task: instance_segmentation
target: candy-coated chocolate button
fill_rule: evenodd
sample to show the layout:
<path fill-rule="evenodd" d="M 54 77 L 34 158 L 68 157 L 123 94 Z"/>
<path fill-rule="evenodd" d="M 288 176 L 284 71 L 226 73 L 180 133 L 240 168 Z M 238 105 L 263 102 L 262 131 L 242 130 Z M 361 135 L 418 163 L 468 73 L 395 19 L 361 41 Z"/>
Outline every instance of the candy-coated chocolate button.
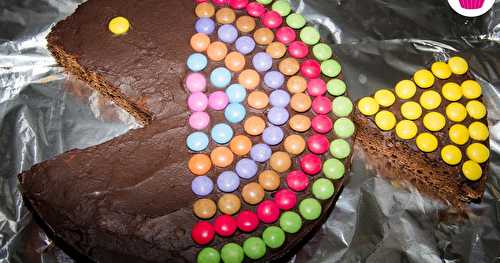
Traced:
<path fill-rule="evenodd" d="M 464 120 L 466 118 L 467 114 L 466 108 L 463 105 L 463 104 L 457 102 L 453 102 L 446 106 L 445 112 L 449 120 L 456 122 L 460 122 Z"/>
<path fill-rule="evenodd" d="M 272 67 L 272 57 L 268 54 L 264 52 L 259 52 L 255 54 L 252 59 L 252 64 L 255 69 L 260 72 L 264 72 L 268 70 Z"/>
<path fill-rule="evenodd" d="M 127 33 L 130 27 L 130 25 L 129 21 L 125 17 L 119 16 L 112 19 L 111 19 L 108 25 L 108 29 L 114 34 L 117 35 L 121 35 Z"/>
<path fill-rule="evenodd" d="M 214 221 L 214 227 L 215 231 L 218 235 L 223 237 L 227 237 L 231 236 L 235 232 L 237 228 L 237 224 L 235 220 L 232 216 L 226 215 L 219 215 Z"/>
<path fill-rule="evenodd" d="M 270 160 L 270 165 L 272 169 L 279 173 L 285 172 L 286 171 L 291 167 L 292 163 L 291 159 L 288 153 L 280 151 L 279 151 L 272 154 Z"/>
<path fill-rule="evenodd" d="M 307 144 L 308 148 L 312 153 L 320 155 L 328 151 L 329 144 L 329 140 L 328 139 L 325 135 L 319 134 L 313 134 L 307 138 Z"/>
<path fill-rule="evenodd" d="M 462 158 L 462 154 L 460 150 L 457 146 L 451 145 L 447 145 L 442 148 L 441 153 L 441 157 L 443 161 L 450 165 L 454 165 L 459 164 Z"/>
<path fill-rule="evenodd" d="M 217 208 L 215 202 L 210 199 L 204 198 L 202 199 L 198 199 L 193 205 L 193 211 L 196 216 L 202 219 L 208 219 L 214 216 L 216 212 Z"/>
<path fill-rule="evenodd" d="M 297 93 L 292 96 L 290 103 L 291 108 L 296 111 L 299 112 L 304 112 L 308 111 L 311 107 L 312 103 L 310 96 L 309 96 L 304 93 Z"/>
<path fill-rule="evenodd" d="M 312 50 L 315 57 L 317 59 L 320 61 L 323 61 L 331 58 L 332 54 L 332 49 L 326 44 L 323 43 L 319 43 L 315 45 Z"/>
<path fill-rule="evenodd" d="M 239 74 L 238 79 L 239 84 L 240 84 L 247 89 L 252 90 L 256 88 L 260 83 L 260 76 L 255 70 L 249 69 L 245 69 Z"/>
<path fill-rule="evenodd" d="M 260 45 L 269 45 L 274 39 L 274 33 L 268 28 L 263 27 L 256 30 L 253 35 L 255 42 Z"/>
<path fill-rule="evenodd" d="M 482 170 L 479 164 L 471 160 L 467 160 L 462 166 L 462 171 L 464 175 L 467 179 L 472 181 L 476 181 L 480 179 L 482 175 Z"/>
<path fill-rule="evenodd" d="M 299 205 L 299 211 L 303 218 L 307 220 L 315 220 L 319 218 L 321 214 L 321 209 L 322 211 L 321 205 L 318 200 L 317 200 L 313 198 L 307 198 L 303 200 L 302 200 Z"/>
<path fill-rule="evenodd" d="M 191 47 L 197 52 L 202 52 L 206 51 L 210 43 L 210 39 L 209 38 L 206 34 L 202 33 L 197 33 L 191 37 L 190 42 Z"/>
<path fill-rule="evenodd" d="M 371 97 L 365 97 L 358 101 L 358 108 L 360 112 L 364 115 L 369 116 L 373 115 L 377 113 L 379 109 L 379 105 L 375 99 Z"/>
<path fill-rule="evenodd" d="M 236 190 L 239 186 L 240 184 L 240 180 L 238 176 L 235 172 L 229 171 L 223 171 L 217 178 L 217 185 L 219 190 L 223 192 L 232 192 Z"/>
<path fill-rule="evenodd" d="M 279 42 L 272 42 L 267 46 L 266 51 L 272 58 L 277 59 L 278 59 L 284 56 L 286 52 L 286 47 L 283 43 Z"/>
<path fill-rule="evenodd" d="M 204 111 L 207 108 L 208 104 L 208 99 L 206 95 L 204 93 L 200 92 L 194 92 L 196 93 L 192 93 L 188 98 L 188 106 L 191 111 L 196 112 Z"/>
<path fill-rule="evenodd" d="M 333 157 L 340 159 L 346 158 L 350 154 L 351 150 L 351 148 L 349 144 L 346 140 L 342 139 L 336 139 L 330 143 L 330 153 L 331 153 Z"/>
<path fill-rule="evenodd" d="M 401 114 L 402 114 L 404 118 L 411 120 L 415 120 L 419 118 L 420 117 L 422 113 L 422 109 L 420 105 L 416 102 L 412 101 L 408 101 L 408 102 L 403 103 L 401 107 Z"/>
<path fill-rule="evenodd" d="M 244 33 L 248 33 L 254 30 L 256 26 L 256 24 L 255 19 L 249 16 L 240 16 L 236 21 L 236 26 L 239 31 Z"/>
<path fill-rule="evenodd" d="M 292 191 L 288 189 L 282 189 L 275 193 L 274 199 L 276 203 L 280 209 L 286 211 L 292 209 L 296 206 L 297 200 L 297 194 Z"/>
<path fill-rule="evenodd" d="M 298 114 L 293 116 L 290 118 L 289 123 L 290 127 L 295 131 L 300 132 L 304 132 L 308 130 L 311 126 L 311 121 L 308 116 Z"/>
<path fill-rule="evenodd" d="M 296 59 L 290 57 L 282 60 L 279 64 L 279 71 L 285 75 L 290 76 L 294 75 L 298 72 L 300 68 L 300 64 L 299 63 Z"/>
<path fill-rule="evenodd" d="M 442 79 L 446 79 L 450 77 L 452 73 L 450 67 L 447 63 L 439 61 L 432 64 L 431 69 L 432 72 L 437 78 Z"/>
<path fill-rule="evenodd" d="M 488 128 L 485 124 L 481 122 L 476 121 L 472 123 L 469 126 L 468 130 L 471 138 L 475 140 L 481 141 L 485 141 L 489 136 L 489 133 Z"/>
<path fill-rule="evenodd" d="M 244 258 L 244 252 L 240 245 L 239 245 L 235 243 L 227 243 L 222 247 L 221 252 L 221 258 L 223 262 L 230 263 L 239 263 L 243 262 Z"/>
<path fill-rule="evenodd" d="M 250 155 L 253 160 L 257 162 L 265 162 L 271 157 L 272 151 L 268 144 L 260 143 L 262 144 L 257 144 L 253 146 L 251 150 Z"/>
<path fill-rule="evenodd" d="M 210 60 L 215 61 L 220 61 L 224 59 L 228 51 L 226 45 L 223 43 L 219 41 L 215 41 L 210 44 L 207 49 L 207 55 Z"/>
<path fill-rule="evenodd" d="M 203 70 L 207 65 L 208 62 L 206 56 L 200 53 L 194 53 L 189 56 L 186 63 L 189 70 L 196 72 Z"/>
<path fill-rule="evenodd" d="M 319 42 L 320 38 L 320 35 L 317 29 L 311 26 L 305 26 L 300 32 L 300 39 L 305 43 L 312 46 Z"/>
<path fill-rule="evenodd" d="M 312 192 L 313 194 L 317 199 L 324 200 L 331 198 L 335 192 L 333 183 L 329 180 L 325 178 L 320 178 L 315 181 L 312 186 Z"/>
<path fill-rule="evenodd" d="M 280 144 L 284 137 L 284 133 L 282 129 L 278 126 L 271 125 L 265 129 L 262 135 L 263 142 L 269 145 L 275 145 Z M 272 124 L 274 121 L 273 122 L 270 121 Z"/>
<path fill-rule="evenodd" d="M 292 13 L 286 18 L 286 22 L 288 25 L 289 26 L 295 29 L 299 29 L 303 27 L 306 23 L 306 22 L 305 18 L 301 15 L 296 13 Z"/>
<path fill-rule="evenodd" d="M 193 151 L 201 151 L 207 148 L 208 147 L 209 139 L 207 135 L 205 133 L 201 132 L 192 132 L 186 139 L 186 144 L 189 149 Z"/>
<path fill-rule="evenodd" d="M 295 212 L 289 211 L 285 211 L 281 216 L 279 222 L 281 229 L 286 232 L 292 234 L 296 233 L 301 229 L 302 225 L 302 220 L 300 216 Z"/>
<path fill-rule="evenodd" d="M 431 152 L 437 149 L 438 145 L 438 141 L 436 137 L 430 133 L 422 133 L 417 136 L 416 141 L 417 146 L 421 151 L 426 152 Z"/>
<path fill-rule="evenodd" d="M 311 124 L 311 125 L 314 131 L 324 134 L 330 132 L 333 126 L 333 124 L 331 118 L 326 115 L 317 115 L 312 119 Z"/>
<path fill-rule="evenodd" d="M 231 84 L 226 90 L 225 92 L 227 96 L 229 104 L 230 103 L 242 103 L 245 99 L 246 95 L 246 91 L 244 87 L 242 85 L 238 84 Z"/>
<path fill-rule="evenodd" d="M 211 136 L 214 141 L 219 144 L 225 144 L 229 142 L 233 136 L 234 133 L 231 127 L 231 126 L 228 125 L 224 123 L 221 123 L 214 125 L 211 130 Z"/>
<path fill-rule="evenodd" d="M 395 87 L 395 91 L 397 96 L 402 99 L 409 99 L 413 97 L 415 95 L 416 91 L 416 86 L 414 82 L 410 80 L 402 80 L 398 82 Z"/>
<path fill-rule="evenodd" d="M 418 131 L 418 127 L 417 126 L 413 121 L 407 120 L 401 120 L 396 126 L 396 134 L 399 138 L 404 139 L 411 139 L 415 137 Z"/>
<path fill-rule="evenodd" d="M 256 260 L 264 256 L 266 252 L 266 246 L 264 242 L 261 238 L 255 237 L 251 237 L 244 241 L 243 246 L 244 253 L 251 259 Z"/>
<path fill-rule="evenodd" d="M 234 11 L 230 8 L 224 7 L 222 8 L 220 8 L 216 13 L 216 21 L 221 24 L 229 24 L 235 21 L 236 17 L 236 15 Z"/>
<path fill-rule="evenodd" d="M 434 84 L 435 80 L 434 76 L 430 71 L 425 69 L 422 69 L 415 72 L 414 76 L 414 80 L 417 85 L 422 88 L 428 88 L 432 86 Z"/>
<path fill-rule="evenodd" d="M 247 210 L 239 213 L 236 219 L 237 223 L 239 229 L 245 232 L 251 232 L 255 230 L 258 226 L 259 224 L 259 220 L 257 216 L 254 212 Z"/>
<path fill-rule="evenodd" d="M 327 97 L 323 96 L 318 96 L 313 100 L 312 105 L 312 107 L 313 111 L 317 114 L 328 114 L 332 109 L 332 102 Z"/>
<path fill-rule="evenodd" d="M 304 43 L 301 41 L 295 41 L 288 45 L 288 52 L 290 56 L 296 58 L 300 58 L 298 59 L 304 58 L 308 55 L 309 51 L 308 46 Z"/>
<path fill-rule="evenodd" d="M 272 10 L 277 12 L 278 13 L 282 16 L 287 16 L 291 11 L 291 7 L 287 0 L 279 0 L 277 1 L 275 1 L 272 6 Z"/>
<path fill-rule="evenodd" d="M 232 51 L 234 52 L 230 52 L 225 58 L 225 66 L 230 70 L 234 72 L 238 72 L 242 70 L 245 66 L 245 65 L 246 62 L 244 57 L 241 53 Z"/>
<path fill-rule="evenodd" d="M 423 122 L 425 128 L 431 131 L 438 131 L 444 128 L 446 121 L 445 117 L 440 113 L 436 112 L 430 112 L 424 115 Z"/>
<path fill-rule="evenodd" d="M 346 89 L 346 85 L 345 82 L 340 79 L 332 79 L 327 82 L 327 92 L 334 96 L 339 96 L 345 93 Z"/>
<path fill-rule="evenodd" d="M 219 209 L 223 214 L 232 215 L 239 211 L 241 207 L 241 202 L 239 198 L 239 197 L 234 194 L 223 194 L 219 199 L 217 204 Z"/>
<path fill-rule="evenodd" d="M 354 133 L 355 128 L 354 124 L 350 119 L 346 118 L 340 118 L 335 121 L 334 126 L 334 130 L 336 134 L 339 138 L 347 138 L 353 135 Z"/>
<path fill-rule="evenodd" d="M 219 263 L 220 261 L 220 256 L 219 252 L 215 249 L 211 247 L 205 247 L 198 253 L 197 258 L 197 263 Z"/>
<path fill-rule="evenodd" d="M 223 168 L 227 167 L 233 163 L 234 157 L 233 153 L 228 149 L 230 148 L 218 146 L 220 147 L 216 147 L 210 154 L 210 157 L 212 162 L 215 166 Z"/>
<path fill-rule="evenodd" d="M 205 176 L 198 176 L 193 179 L 191 186 L 192 192 L 199 196 L 205 196 L 209 194 L 213 191 L 214 186 L 212 181 L 209 177 Z"/>
<path fill-rule="evenodd" d="M 206 222 L 198 222 L 193 228 L 191 234 L 191 236 L 194 242 L 200 245 L 205 245 L 210 243 L 213 239 L 215 235 L 215 232 L 213 227 L 210 223 Z"/>
<path fill-rule="evenodd" d="M 289 78 L 287 82 L 287 88 L 289 92 L 294 94 L 297 93 L 301 93 L 305 91 L 307 87 L 307 82 L 304 77 L 298 76 L 293 76 Z"/>
<path fill-rule="evenodd" d="M 390 90 L 386 89 L 380 89 L 382 90 L 378 90 L 374 95 L 374 98 L 380 106 L 387 107 L 391 106 L 395 101 L 395 97 L 393 93 Z"/>
<path fill-rule="evenodd" d="M 204 75 L 200 73 L 190 73 L 186 78 L 185 83 L 188 90 L 193 93 L 196 92 L 201 92 L 205 91 L 206 85 L 206 79 Z"/>
<path fill-rule="evenodd" d="M 291 154 L 296 155 L 300 154 L 304 151 L 306 144 L 305 140 L 301 136 L 297 135 L 290 135 L 285 139 L 284 146 L 286 151 Z"/>
<path fill-rule="evenodd" d="M 224 115 L 225 117 L 228 122 L 233 123 L 238 123 L 242 121 L 245 117 L 246 113 L 246 109 L 245 108 L 242 104 L 238 103 L 231 103 L 225 108 Z"/>
<path fill-rule="evenodd" d="M 266 107 L 269 103 L 269 99 L 266 93 L 265 93 L 261 91 L 252 91 L 247 98 L 247 102 L 250 107 L 257 109 L 262 109 Z"/>
<path fill-rule="evenodd" d="M 246 136 L 244 135 L 237 135 L 231 140 L 230 144 L 230 148 L 236 155 L 241 156 L 248 154 L 251 148 L 252 144 L 251 140 Z"/>
<path fill-rule="evenodd" d="M 235 47 L 237 51 L 245 55 L 246 55 L 252 52 L 255 48 L 255 42 L 252 37 L 246 36 L 242 36 L 238 38 L 235 43 Z"/>
<path fill-rule="evenodd" d="M 196 130 L 201 130 L 206 128 L 210 122 L 210 118 L 207 112 L 193 112 L 189 118 L 188 122 L 189 122 L 190 127 Z"/>
<path fill-rule="evenodd" d="M 286 182 L 288 186 L 288 187 L 294 191 L 301 191 L 305 190 L 308 186 L 309 184 L 309 180 L 307 175 L 301 171 L 300 170 L 296 170 L 289 173 L 286 178 Z"/>
<path fill-rule="evenodd" d="M 343 163 L 337 159 L 333 158 L 331 158 L 324 162 L 322 171 L 326 177 L 333 180 L 337 180 L 343 177 L 345 172 L 345 167 Z"/>
<path fill-rule="evenodd" d="M 219 6 L 223 6 L 228 4 L 229 0 L 213 0 L 211 1 L 214 5 Z M 209 0 L 197 0 L 195 1 L 202 2 L 206 2 Z"/>
<path fill-rule="evenodd" d="M 385 131 L 390 130 L 395 126 L 397 121 L 396 118 L 392 112 L 386 110 L 382 110 L 375 115 L 375 122 L 379 128 Z"/>
<path fill-rule="evenodd" d="M 263 15 L 266 11 L 266 9 L 263 4 L 259 3 L 259 1 L 257 2 L 252 2 L 247 5 L 246 8 L 248 14 L 253 17 L 259 17 Z"/>
<path fill-rule="evenodd" d="M 448 82 L 443 85 L 442 90 L 443 97 L 450 101 L 458 101 L 462 96 L 462 88 L 457 84 L 453 82 Z"/>
<path fill-rule="evenodd" d="M 266 170 L 259 174 L 258 181 L 264 190 L 268 191 L 272 191 L 277 190 L 280 184 L 280 177 L 277 173 L 272 170 Z"/>
<path fill-rule="evenodd" d="M 255 161 L 248 158 L 243 158 L 236 163 L 235 170 L 236 172 L 241 178 L 246 179 L 250 179 L 254 177 L 257 173 L 258 169 L 257 165 Z M 255 153 L 254 156 L 255 158 Z"/>
<path fill-rule="evenodd" d="M 203 33 L 208 34 L 206 35 L 212 34 L 215 29 L 215 22 L 210 18 L 199 18 L 195 23 L 195 28 L 196 32 Z"/>
<path fill-rule="evenodd" d="M 419 101 L 423 108 L 430 110 L 436 109 L 441 103 L 442 99 L 438 92 L 437 92 L 433 90 L 430 90 L 423 92 L 420 97 Z"/>
<path fill-rule="evenodd" d="M 321 170 L 321 159 L 317 156 L 313 154 L 309 153 L 303 156 L 300 160 L 300 166 L 302 170 L 306 173 L 310 175 L 314 175 L 320 172 Z"/>
<path fill-rule="evenodd" d="M 472 118 L 477 119 L 481 119 L 486 116 L 486 108 L 482 102 L 475 100 L 471 100 L 473 101 L 469 101 L 466 105 L 466 109 L 468 113 Z"/>
<path fill-rule="evenodd" d="M 234 26 L 231 24 L 226 24 L 228 25 L 224 25 L 220 26 L 217 32 L 217 35 L 220 41 L 230 44 L 234 42 L 238 37 L 238 31 L 235 26 Z"/>
<path fill-rule="evenodd" d="M 274 249 L 281 247 L 284 244 L 285 240 L 285 235 L 284 231 L 280 228 L 276 226 L 268 226 L 263 232 L 262 237 L 266 245 L 271 248 Z"/>
<path fill-rule="evenodd" d="M 274 11 L 268 11 L 262 15 L 261 18 L 261 23 L 265 26 L 271 29 L 275 29 L 279 27 L 282 24 L 283 20 L 283 19 L 278 12 Z"/>
<path fill-rule="evenodd" d="M 320 77 L 321 71 L 321 67 L 319 63 L 315 60 L 311 59 L 306 59 L 308 60 L 303 61 L 301 65 L 301 74 L 305 77 L 309 79 L 317 78 Z M 327 61 L 323 62 L 324 63 Z"/>
<path fill-rule="evenodd" d="M 319 78 L 315 78 L 317 79 L 310 79 L 307 85 L 307 93 L 311 96 L 317 97 L 315 96 L 320 96 L 326 93 L 326 86 L 325 82 L 321 79 Z"/>
<path fill-rule="evenodd" d="M 481 87 L 477 81 L 473 80 L 466 80 L 461 84 L 462 92 L 465 98 L 470 99 L 475 99 L 481 96 L 482 92 L 482 91 Z"/>
<path fill-rule="evenodd" d="M 252 205 L 256 205 L 262 201 L 265 195 L 264 189 L 263 189 L 261 185 L 255 182 L 251 182 L 243 187 L 241 194 L 245 202 Z"/>
<path fill-rule="evenodd" d="M 450 127 L 450 129 L 448 134 L 450 139 L 450 140 L 456 144 L 461 145 L 465 144 L 469 139 L 469 132 L 466 126 L 465 126 L 461 124 L 455 124 Z"/>
<path fill-rule="evenodd" d="M 340 96 L 335 98 L 332 102 L 332 110 L 335 115 L 339 117 L 345 117 L 349 115 L 352 111 L 353 107 L 353 105 L 351 101 L 348 97 L 342 96 Z"/>
<path fill-rule="evenodd" d="M 454 74 L 461 75 L 466 73 L 468 69 L 468 64 L 466 60 L 460 57 L 456 56 L 452 57 L 448 60 L 448 65 L 449 65 L 451 70 Z"/>
<path fill-rule="evenodd" d="M 483 163 L 487 161 L 489 157 L 489 149 L 484 145 L 480 143 L 473 143 L 467 147 L 466 152 L 468 158 L 478 163 Z"/>
<path fill-rule="evenodd" d="M 262 134 L 264 130 L 266 125 L 264 120 L 260 117 L 256 116 L 252 116 L 248 118 L 247 118 L 244 123 L 244 128 L 245 132 L 249 134 L 254 136 Z"/>
<path fill-rule="evenodd" d="M 257 0 L 257 2 L 258 2 L 265 5 L 269 4 L 273 1 L 271 0 Z"/>
<path fill-rule="evenodd" d="M 212 165 L 211 161 L 208 155 L 204 154 L 194 154 L 190 159 L 188 163 L 188 167 L 191 172 L 196 175 L 203 175 L 205 174 L 211 169 Z"/>
<path fill-rule="evenodd" d="M 229 0 L 229 6 L 234 9 L 239 10 L 239 9 L 243 9 L 248 5 L 249 1 L 250 0 Z"/>
<path fill-rule="evenodd" d="M 213 16 L 215 12 L 215 8 L 214 7 L 211 3 L 205 2 L 198 4 L 195 9 L 195 14 L 199 17 L 211 17 Z"/>
<path fill-rule="evenodd" d="M 256 211 L 259 219 L 263 222 L 269 224 L 274 222 L 279 218 L 280 212 L 279 208 L 276 204 L 276 203 L 270 200 L 266 200 L 259 204 Z"/>
<path fill-rule="evenodd" d="M 336 60 L 330 59 L 328 60 L 326 60 L 321 63 L 321 72 L 325 75 L 332 78 L 336 77 L 340 74 L 341 70 L 341 66 L 340 65 Z"/>

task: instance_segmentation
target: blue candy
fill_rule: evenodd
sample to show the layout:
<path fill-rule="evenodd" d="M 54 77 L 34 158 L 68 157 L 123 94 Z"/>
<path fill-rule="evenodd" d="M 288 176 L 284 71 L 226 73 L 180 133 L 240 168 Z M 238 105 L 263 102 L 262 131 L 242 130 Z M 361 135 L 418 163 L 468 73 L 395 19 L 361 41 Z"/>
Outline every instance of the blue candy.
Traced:
<path fill-rule="evenodd" d="M 244 55 L 251 53 L 254 49 L 256 45 L 252 37 L 247 36 L 242 36 L 236 40 L 235 46 L 238 52 L 242 53 Z"/>
<path fill-rule="evenodd" d="M 218 30 L 218 38 L 222 41 L 226 43 L 232 43 L 237 39 L 238 35 L 238 31 L 233 25 L 227 24 L 226 25 L 222 25 Z"/>
<path fill-rule="evenodd" d="M 245 117 L 246 113 L 245 107 L 241 104 L 237 103 L 230 103 L 225 109 L 224 115 L 227 120 L 231 123 L 238 123 L 242 121 Z"/>
<path fill-rule="evenodd" d="M 253 57 L 252 62 L 252 63 L 254 67 L 257 71 L 262 72 L 269 70 L 272 66 L 272 57 L 268 54 L 265 52 L 259 52 Z"/>
<path fill-rule="evenodd" d="M 197 131 L 199 132 L 194 132 L 189 135 L 186 140 L 187 147 L 191 150 L 194 151 L 201 151 L 207 148 L 209 143 L 209 139 L 207 135 L 205 133 L 201 132 Z"/>
<path fill-rule="evenodd" d="M 224 171 L 218 176 L 217 181 L 217 185 L 219 189 L 223 192 L 232 192 L 236 190 L 239 186 L 240 184 L 240 180 L 238 176 L 235 172 L 229 171 Z"/>
<path fill-rule="evenodd" d="M 191 71 L 196 72 L 203 70 L 207 65 L 208 61 L 206 56 L 200 53 L 194 53 L 190 55 L 187 60 L 187 66 Z"/>
<path fill-rule="evenodd" d="M 257 144 L 253 146 L 252 146 L 251 150 L 250 155 L 253 160 L 257 162 L 265 162 L 271 157 L 272 151 L 268 144 Z"/>
<path fill-rule="evenodd" d="M 224 67 L 218 67 L 212 71 L 210 77 L 211 84 L 218 88 L 224 88 L 229 85 L 229 84 L 231 80 L 232 76 L 230 71 Z"/>
<path fill-rule="evenodd" d="M 212 19 L 208 18 L 201 18 L 197 20 L 195 24 L 195 28 L 198 33 L 203 33 L 208 35 L 214 32 L 215 28 L 215 23 Z"/>
<path fill-rule="evenodd" d="M 224 144 L 229 142 L 232 138 L 234 133 L 233 132 L 232 128 L 228 125 L 224 123 L 221 123 L 214 125 L 211 131 L 211 136 L 214 141 L 219 144 Z"/>
<path fill-rule="evenodd" d="M 240 177 L 245 179 L 249 179 L 253 177 L 257 174 L 258 168 L 256 163 L 252 160 L 248 158 L 244 158 L 237 162 L 237 163 L 235 167 L 236 172 Z"/>
<path fill-rule="evenodd" d="M 264 82 L 266 86 L 272 89 L 276 89 L 281 88 L 283 84 L 285 79 L 283 74 L 278 71 L 268 71 L 264 76 Z"/>
<path fill-rule="evenodd" d="M 269 95 L 270 104 L 275 107 L 287 107 L 291 99 L 289 93 L 284 90 L 280 89 L 276 90 L 275 90 Z"/>
<path fill-rule="evenodd" d="M 265 143 L 269 145 L 276 145 L 280 143 L 283 139 L 284 137 L 284 133 L 282 129 L 280 127 L 276 126 L 270 126 L 263 130 L 262 138 Z"/>
<path fill-rule="evenodd" d="M 269 122 L 275 125 L 281 125 L 285 124 L 288 120 L 289 116 L 289 112 L 284 108 L 278 107 L 272 107 L 268 112 L 267 114 L 267 118 Z"/>
<path fill-rule="evenodd" d="M 232 103 L 240 103 L 244 101 L 246 97 L 246 90 L 242 85 L 238 84 L 232 84 L 225 91 L 228 97 L 229 102 Z"/>

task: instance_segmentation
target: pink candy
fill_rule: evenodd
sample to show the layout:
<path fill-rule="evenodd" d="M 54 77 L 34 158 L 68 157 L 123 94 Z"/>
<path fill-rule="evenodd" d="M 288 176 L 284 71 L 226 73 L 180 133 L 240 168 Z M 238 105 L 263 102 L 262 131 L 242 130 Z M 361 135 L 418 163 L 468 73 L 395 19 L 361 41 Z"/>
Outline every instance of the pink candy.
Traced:
<path fill-rule="evenodd" d="M 291 209 L 295 207 L 297 202 L 297 198 L 295 193 L 293 191 L 286 189 L 282 189 L 277 192 L 276 193 L 274 199 L 279 208 L 286 211 Z"/>
<path fill-rule="evenodd" d="M 321 71 L 320 65 L 318 61 L 311 59 L 307 59 L 309 60 L 305 60 L 301 65 L 300 71 L 303 76 L 310 79 L 316 78 L 320 77 Z"/>
<path fill-rule="evenodd" d="M 228 102 L 228 98 L 225 92 L 221 91 L 216 91 L 209 95 L 208 101 L 208 105 L 211 109 L 218 110 L 222 110 L 227 106 Z"/>
<path fill-rule="evenodd" d="M 314 96 L 314 97 L 322 95 L 326 93 L 327 89 L 326 84 L 322 79 L 318 78 L 316 79 L 312 79 L 308 81 L 307 86 L 307 92 L 310 96 Z"/>
<path fill-rule="evenodd" d="M 305 190 L 308 186 L 309 184 L 309 180 L 306 174 L 299 170 L 296 170 L 289 173 L 286 178 L 286 182 L 289 188 L 296 192 Z"/>
<path fill-rule="evenodd" d="M 187 77 L 185 83 L 187 88 L 191 93 L 196 92 L 202 92 L 205 90 L 206 86 L 206 79 L 203 74 L 199 73 L 190 73 Z"/>
<path fill-rule="evenodd" d="M 296 40 L 296 32 L 292 29 L 289 27 L 285 26 L 278 29 L 275 34 L 278 41 L 286 45 Z"/>
<path fill-rule="evenodd" d="M 248 0 L 229 0 L 229 6 L 234 9 L 241 9 L 245 8 L 248 4 Z"/>
<path fill-rule="evenodd" d="M 212 3 L 216 5 L 221 6 L 226 5 L 228 2 L 228 0 L 212 0 Z"/>
<path fill-rule="evenodd" d="M 253 3 L 249 3 L 246 7 L 247 13 L 251 16 L 255 17 L 259 17 L 263 15 L 266 11 L 266 8 L 262 4 L 255 2 L 251 2 Z"/>
<path fill-rule="evenodd" d="M 280 14 L 275 11 L 269 11 L 262 15 L 261 20 L 262 24 L 271 29 L 273 29 L 277 28 L 282 24 L 283 20 Z"/>
<path fill-rule="evenodd" d="M 295 41 L 291 43 L 288 48 L 288 52 L 290 55 L 291 56 L 295 58 L 304 58 L 308 55 L 309 51 L 307 45 L 300 41 Z"/>
<path fill-rule="evenodd" d="M 189 123 L 190 127 L 196 130 L 200 130 L 204 129 L 208 126 L 210 121 L 210 117 L 208 113 L 202 111 L 198 112 L 193 112 L 189 118 Z"/>
<path fill-rule="evenodd" d="M 330 100 L 327 97 L 323 96 L 318 96 L 313 100 L 312 105 L 312 110 L 317 114 L 328 114 L 332 109 L 332 104 Z"/>
<path fill-rule="evenodd" d="M 312 119 L 311 124 L 313 130 L 319 133 L 327 133 L 332 129 L 333 125 L 331 120 L 328 116 L 324 115 L 317 115 Z"/>
<path fill-rule="evenodd" d="M 188 106 L 190 109 L 190 110 L 195 112 L 200 111 L 204 111 L 207 107 L 208 103 L 208 99 L 206 95 L 203 93 L 199 92 L 195 92 L 190 95 L 188 99 Z"/>

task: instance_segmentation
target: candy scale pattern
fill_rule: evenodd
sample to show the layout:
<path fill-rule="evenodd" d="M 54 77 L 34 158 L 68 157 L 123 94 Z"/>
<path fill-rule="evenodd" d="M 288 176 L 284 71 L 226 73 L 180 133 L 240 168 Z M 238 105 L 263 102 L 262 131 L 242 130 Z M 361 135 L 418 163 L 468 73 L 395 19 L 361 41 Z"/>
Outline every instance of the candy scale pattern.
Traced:
<path fill-rule="evenodd" d="M 246 0 L 214 0 L 210 2 L 197 0 L 195 32 L 190 41 L 193 52 L 185 61 L 189 72 L 185 79 L 185 86 L 190 94 L 187 102 L 191 113 L 189 122 L 192 132 L 186 139 L 186 147 L 193 153 L 188 165 L 192 175 L 192 190 L 199 198 L 193 205 L 193 215 L 201 220 L 192 228 L 192 239 L 201 249 L 197 258 L 198 262 L 241 262 L 247 257 L 253 260 L 261 259 L 272 249 L 279 249 L 286 242 L 286 235 L 299 232 L 306 222 L 316 220 L 322 215 L 322 202 L 333 198 L 338 184 L 349 167 L 352 140 L 355 130 L 351 117 L 353 104 L 346 95 L 346 85 L 341 79 L 341 66 L 332 57 L 332 49 L 320 41 L 320 34 L 314 27 L 308 26 L 301 15 L 293 12 L 289 3 L 283 0 L 250 2 Z M 231 241 L 231 237 L 240 233 L 250 233 L 241 245 Z M 209 247 L 214 238 L 227 238 L 227 242 L 221 248 Z"/>

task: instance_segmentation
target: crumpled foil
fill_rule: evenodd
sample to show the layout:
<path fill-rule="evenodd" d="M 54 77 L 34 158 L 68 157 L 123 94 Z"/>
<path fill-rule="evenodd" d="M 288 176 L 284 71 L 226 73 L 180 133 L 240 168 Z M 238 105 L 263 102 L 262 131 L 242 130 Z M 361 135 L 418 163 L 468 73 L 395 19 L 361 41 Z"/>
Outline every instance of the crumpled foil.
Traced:
<path fill-rule="evenodd" d="M 454 12 L 444 0 L 290 0 L 295 10 L 303 14 L 309 22 L 318 27 L 324 39 L 332 44 L 334 52 L 341 62 L 351 96 L 356 99 L 382 87 L 392 87 L 398 80 L 409 77 L 414 71 L 435 61 L 445 59 L 452 54 L 459 54 L 469 58 L 471 70 L 482 86 L 487 107 L 490 130 L 491 157 L 486 190 L 482 204 L 471 204 L 464 214 L 460 214 L 412 189 L 403 188 L 380 177 L 364 162 L 362 150 L 356 149 L 349 179 L 331 215 L 315 236 L 292 258 L 294 262 L 500 262 L 500 1 L 497 0 L 492 10 L 479 18 L 465 18 Z M 54 245 L 33 221 L 23 202 L 17 187 L 17 174 L 37 163 L 73 148 L 83 148 L 103 142 L 139 126 L 128 114 L 84 84 L 65 74 L 46 49 L 45 37 L 54 23 L 71 14 L 82 0 L 1 0 L 0 6 L 0 262 L 73 262 L 70 258 Z"/>

